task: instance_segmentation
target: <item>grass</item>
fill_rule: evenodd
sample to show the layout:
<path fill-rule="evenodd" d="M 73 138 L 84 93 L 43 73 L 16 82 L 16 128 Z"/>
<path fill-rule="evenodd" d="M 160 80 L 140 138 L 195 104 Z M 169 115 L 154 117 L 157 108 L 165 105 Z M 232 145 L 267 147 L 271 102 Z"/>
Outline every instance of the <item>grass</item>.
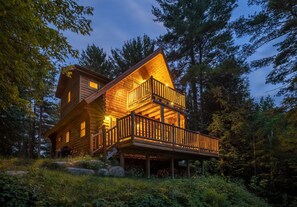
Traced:
<path fill-rule="evenodd" d="M 241 184 L 225 180 L 223 178 L 215 176 L 205 177 L 199 177 L 191 179 L 154 179 L 132 178 L 114 178 L 91 176 L 74 176 L 60 170 L 51 170 L 44 168 L 52 160 L 31 160 L 9 159 L 1 159 L 0 166 L 0 193 L 0 206 L 199 206 L 219 206 L 269 206 L 266 202 L 248 192 Z M 7 170 L 28 170 L 29 174 L 19 177 L 9 177 L 2 172 Z"/>

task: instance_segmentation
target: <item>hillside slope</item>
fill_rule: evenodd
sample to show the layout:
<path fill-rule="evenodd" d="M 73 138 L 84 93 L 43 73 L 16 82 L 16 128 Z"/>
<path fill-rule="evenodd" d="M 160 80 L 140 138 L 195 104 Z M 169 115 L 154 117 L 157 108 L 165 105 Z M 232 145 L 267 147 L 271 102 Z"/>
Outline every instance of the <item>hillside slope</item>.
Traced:
<path fill-rule="evenodd" d="M 153 179 L 131 178 L 113 178 L 93 176 L 77 176 L 71 175 L 63 171 L 46 169 L 35 163 L 15 162 L 22 163 L 15 166 L 12 164 L 5 164 L 8 160 L 4 161 L 2 160 L 0 164 L 0 202 L 0 206 L 104 206 L 188 206 L 252 206 L 269 206 L 266 202 L 248 192 L 240 184 L 225 180 L 219 177 L 200 177 L 189 179 Z M 20 176 L 7 176 L 5 171 L 16 169 L 28 170 L 27 174 Z"/>

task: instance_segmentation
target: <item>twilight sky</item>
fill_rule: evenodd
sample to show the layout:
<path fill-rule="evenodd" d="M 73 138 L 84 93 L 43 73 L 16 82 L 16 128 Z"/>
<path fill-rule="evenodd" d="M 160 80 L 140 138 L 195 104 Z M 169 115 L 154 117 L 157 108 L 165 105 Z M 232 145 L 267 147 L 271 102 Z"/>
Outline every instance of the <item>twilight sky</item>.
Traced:
<path fill-rule="evenodd" d="M 78 35 L 68 32 L 63 32 L 74 49 L 78 49 L 80 51 L 86 48 L 88 44 L 94 44 L 103 48 L 106 53 L 110 54 L 111 48 L 121 48 L 125 41 L 146 34 L 152 38 L 156 38 L 160 35 L 165 33 L 166 31 L 162 24 L 153 21 L 154 17 L 151 12 L 152 5 L 157 6 L 157 3 L 153 0 L 107 0 L 85 1 L 81 0 L 79 4 L 86 6 L 90 6 L 94 7 L 94 16 L 89 17 L 92 21 L 91 25 L 93 29 L 90 36 L 84 36 Z M 250 83 L 251 95 L 257 100 L 262 96 L 267 96 L 269 93 L 278 103 L 281 99 L 275 96 L 278 86 L 269 84 L 265 84 L 265 79 L 271 68 L 264 68 L 250 73 L 248 77 Z M 247 6 L 247 0 L 239 0 L 239 5 L 233 13 L 232 20 L 233 20 L 240 16 L 249 14 L 258 9 L 254 7 L 252 8 Z M 258 52 L 248 59 L 251 60 L 261 58 L 270 55 L 276 51 L 272 46 L 265 46 L 256 51 Z M 234 42 L 238 44 L 242 44 L 249 40 L 245 39 L 238 39 Z M 75 59 L 70 59 L 67 61 L 70 65 L 79 62 Z"/>

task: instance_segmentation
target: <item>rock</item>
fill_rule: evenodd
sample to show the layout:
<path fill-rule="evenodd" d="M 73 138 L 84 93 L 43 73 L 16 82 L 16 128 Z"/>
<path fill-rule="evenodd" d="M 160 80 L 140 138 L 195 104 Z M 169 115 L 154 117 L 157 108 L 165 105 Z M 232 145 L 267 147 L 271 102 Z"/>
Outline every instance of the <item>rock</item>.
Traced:
<path fill-rule="evenodd" d="M 94 175 L 95 173 L 95 171 L 90 169 L 80 168 L 71 167 L 67 167 L 66 170 L 70 173 L 76 175 Z"/>
<path fill-rule="evenodd" d="M 120 166 L 112 166 L 114 167 L 110 167 L 109 170 L 108 175 L 114 177 L 124 177 L 125 172 L 123 168 Z"/>
<path fill-rule="evenodd" d="M 52 163 L 60 167 L 65 167 L 69 166 L 69 163 L 65 161 L 56 161 L 58 162 L 54 162 Z"/>
<path fill-rule="evenodd" d="M 101 176 L 108 176 L 109 172 L 108 169 L 103 168 L 98 170 L 98 175 Z"/>
<path fill-rule="evenodd" d="M 6 171 L 5 173 L 10 176 L 20 176 L 25 175 L 29 172 L 27 171 Z"/>
<path fill-rule="evenodd" d="M 103 166 L 104 164 L 104 162 L 99 160 L 90 160 L 90 162 L 89 160 L 90 164 L 99 166 Z"/>

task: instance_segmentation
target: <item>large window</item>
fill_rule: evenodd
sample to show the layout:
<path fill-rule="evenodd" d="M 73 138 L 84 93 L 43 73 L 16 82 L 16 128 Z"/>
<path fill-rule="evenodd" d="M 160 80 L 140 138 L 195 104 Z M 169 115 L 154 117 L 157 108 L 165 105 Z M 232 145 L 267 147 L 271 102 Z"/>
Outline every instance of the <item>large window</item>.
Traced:
<path fill-rule="evenodd" d="M 66 143 L 68 143 L 70 139 L 70 132 L 69 129 L 66 133 L 65 140 Z"/>
<path fill-rule="evenodd" d="M 90 81 L 89 84 L 90 87 L 96 89 L 98 89 L 98 84 L 92 81 Z"/>
<path fill-rule="evenodd" d="M 82 123 L 81 121 L 80 130 L 80 137 L 84 137 L 86 133 L 86 123 L 84 120 Z"/>
<path fill-rule="evenodd" d="M 71 91 L 68 92 L 67 100 L 68 104 L 71 100 Z"/>

